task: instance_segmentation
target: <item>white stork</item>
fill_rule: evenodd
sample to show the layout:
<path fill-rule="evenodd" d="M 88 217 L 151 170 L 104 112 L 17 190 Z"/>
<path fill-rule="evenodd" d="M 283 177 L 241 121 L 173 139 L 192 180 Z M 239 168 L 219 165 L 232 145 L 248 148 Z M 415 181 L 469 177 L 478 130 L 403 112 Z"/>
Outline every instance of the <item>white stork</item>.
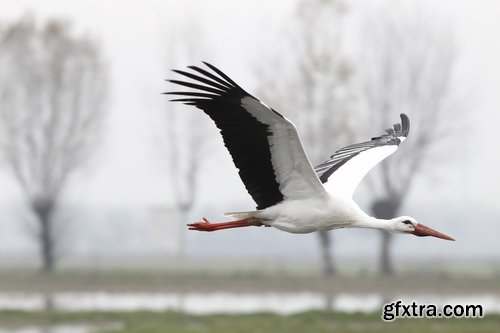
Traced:
<path fill-rule="evenodd" d="M 268 226 L 292 233 L 306 233 L 343 228 L 368 228 L 381 229 L 396 233 L 404 233 L 419 236 L 432 236 L 448 240 L 455 239 L 419 223 L 411 217 L 403 216 L 387 220 L 374 218 L 365 213 L 352 198 L 357 185 L 372 167 L 396 151 L 400 143 L 406 139 L 410 127 L 409 118 L 401 113 L 401 124 L 397 124 L 385 134 L 365 142 L 350 145 L 339 150 L 323 163 L 313 169 L 303 148 L 294 124 L 280 114 L 245 91 L 225 74 L 214 66 L 205 62 L 209 70 L 194 66 L 188 66 L 193 72 L 173 71 L 195 81 L 168 80 L 172 82 L 195 90 L 170 92 L 166 93 L 183 97 L 171 100 L 194 106 L 205 112 L 219 128 L 225 144 L 247 190 L 257 205 L 255 211 L 225 213 L 235 220 L 214 224 L 206 220 L 188 225 L 190 230 L 210 231 L 251 226 Z"/>

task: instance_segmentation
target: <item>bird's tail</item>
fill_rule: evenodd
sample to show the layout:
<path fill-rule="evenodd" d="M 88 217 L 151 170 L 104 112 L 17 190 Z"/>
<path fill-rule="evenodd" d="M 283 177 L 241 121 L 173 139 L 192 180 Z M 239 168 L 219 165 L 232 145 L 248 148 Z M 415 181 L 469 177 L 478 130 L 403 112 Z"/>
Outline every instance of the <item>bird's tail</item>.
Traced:
<path fill-rule="evenodd" d="M 229 216 L 237 220 L 241 220 L 246 219 L 252 217 L 256 217 L 258 211 L 246 211 L 244 212 L 225 212 L 224 214 L 225 216 Z"/>

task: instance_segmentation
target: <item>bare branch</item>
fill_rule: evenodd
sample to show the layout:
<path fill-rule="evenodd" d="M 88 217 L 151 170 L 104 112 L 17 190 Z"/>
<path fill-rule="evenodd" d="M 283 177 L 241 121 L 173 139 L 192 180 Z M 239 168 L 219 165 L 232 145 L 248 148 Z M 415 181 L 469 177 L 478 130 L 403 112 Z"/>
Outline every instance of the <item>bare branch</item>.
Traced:
<path fill-rule="evenodd" d="M 169 178 L 169 183 L 173 196 L 173 203 L 181 218 L 179 232 L 180 245 L 179 254 L 180 258 L 185 254 L 186 241 L 184 224 L 187 224 L 185 220 L 198 199 L 198 186 L 200 179 L 200 171 L 206 161 L 207 151 L 211 141 L 211 134 L 204 125 L 203 120 L 204 115 L 194 110 L 189 110 L 182 106 L 178 106 L 173 103 L 168 103 L 162 113 L 163 125 L 161 129 L 162 135 L 160 139 L 162 154 L 165 158 L 166 168 Z M 201 27 L 196 24 L 194 20 L 190 20 L 178 30 L 171 30 L 168 39 L 168 48 L 165 62 L 167 69 L 179 68 L 187 64 L 195 64 L 206 57 L 206 48 L 202 34 Z"/>
<path fill-rule="evenodd" d="M 356 125 L 353 121 L 353 109 L 350 104 L 351 97 L 349 92 L 350 78 L 350 67 L 342 53 L 341 30 L 341 17 L 344 9 L 342 1 L 332 1 L 317 0 L 299 2 L 293 22 L 297 24 L 285 34 L 286 38 L 281 49 L 274 46 L 267 49 L 276 53 L 267 55 L 266 63 L 271 63 L 272 69 L 258 67 L 257 72 L 259 80 L 257 91 L 260 98 L 294 122 L 297 126 L 306 151 L 313 165 L 322 162 L 330 155 L 353 140 Z M 335 270 L 329 254 L 331 243 L 329 239 L 330 235 L 325 233 L 319 237 L 325 274 L 333 274 Z"/>
<path fill-rule="evenodd" d="M 46 271 L 52 269 L 55 261 L 55 250 L 61 236 L 55 227 L 56 215 L 62 194 L 71 176 L 81 168 L 93 149 L 103 115 L 106 90 L 106 77 L 98 49 L 95 43 L 85 38 L 71 36 L 67 25 L 58 21 L 49 21 L 42 27 L 37 26 L 31 18 L 24 18 L 0 31 L 0 69 L 0 144 L 2 148 L 4 163 L 22 188 L 25 198 L 39 225 L 38 238 Z"/>
<path fill-rule="evenodd" d="M 456 54 L 451 30 L 429 19 L 424 22 L 425 16 L 399 12 L 392 14 L 384 6 L 376 14 L 372 13 L 363 32 L 365 37 L 362 57 L 359 61 L 360 100 L 364 103 L 364 108 L 371 116 L 371 126 L 385 126 L 401 112 L 407 113 L 412 120 L 412 128 L 408 140 L 402 145 L 397 154 L 392 156 L 373 172 L 369 182 L 374 200 L 372 210 L 377 217 L 394 217 L 410 192 L 416 179 L 427 177 L 426 166 L 436 158 L 436 147 L 443 147 L 446 143 L 447 138 L 452 138 L 454 133 L 449 128 L 450 119 L 457 119 L 460 108 L 450 108 L 456 96 L 452 88 Z M 385 270 L 390 270 L 388 259 L 388 244 L 383 244 L 382 249 L 386 258 L 381 261 Z M 384 242 L 389 242 L 392 238 L 384 236 Z"/>

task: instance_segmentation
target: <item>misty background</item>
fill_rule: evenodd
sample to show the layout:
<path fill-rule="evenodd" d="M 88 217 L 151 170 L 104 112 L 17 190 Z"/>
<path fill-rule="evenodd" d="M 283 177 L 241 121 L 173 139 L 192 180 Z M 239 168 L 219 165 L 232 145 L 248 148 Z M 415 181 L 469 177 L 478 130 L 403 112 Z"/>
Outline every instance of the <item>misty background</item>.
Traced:
<path fill-rule="evenodd" d="M 321 251 L 317 235 L 292 235 L 269 228 L 253 228 L 215 233 L 188 232 L 184 225 L 204 216 L 215 221 L 223 219 L 222 212 L 252 210 L 255 205 L 245 190 L 214 126 L 201 111 L 187 107 L 172 107 L 161 93 L 173 89 L 164 79 L 173 78 L 172 68 L 180 69 L 207 61 L 218 67 L 249 92 L 260 98 L 296 123 L 300 135 L 307 136 L 308 121 L 320 116 L 302 107 L 310 105 L 323 110 L 330 105 L 335 114 L 326 116 L 332 118 L 345 113 L 347 134 L 332 140 L 328 131 L 315 130 L 322 149 L 314 141 L 306 148 L 315 165 L 343 146 L 378 135 L 398 120 L 398 113 L 408 111 L 413 126 L 408 139 L 394 156 L 393 169 L 404 163 L 405 148 L 410 146 L 416 132 L 432 138 L 430 148 L 438 144 L 441 148 L 430 156 L 409 188 L 400 187 L 398 192 L 406 197 L 396 215 L 408 215 L 455 238 L 453 243 L 433 239 L 404 236 L 394 236 L 389 249 L 399 268 L 413 261 L 431 261 L 443 269 L 455 264 L 478 265 L 497 272 L 500 259 L 500 209 L 498 205 L 500 196 L 500 157 L 496 135 L 500 121 L 500 78 L 499 1 L 348 1 L 336 2 L 332 22 L 334 28 L 326 40 L 319 40 L 320 51 L 335 57 L 326 61 L 335 75 L 318 78 L 323 96 L 312 104 L 303 103 L 304 89 L 293 85 L 301 70 L 298 53 L 312 49 L 301 43 L 300 26 L 309 27 L 307 12 L 310 8 L 307 1 L 254 1 L 250 2 L 206 1 L 109 1 L 65 2 L 61 1 L 1 1 L 0 30 L 22 19 L 41 27 L 49 20 L 61 20 L 69 34 L 89 40 L 98 50 L 107 84 L 99 130 L 89 135 L 98 137 L 91 155 L 68 180 L 58 204 L 58 234 L 57 266 L 85 265 L 97 269 L 110 265 L 160 265 L 173 262 L 205 259 L 264 262 L 319 263 Z M 377 27 L 398 32 L 392 41 L 404 46 L 428 40 L 424 36 L 446 36 L 430 50 L 446 44 L 450 47 L 434 54 L 452 53 L 433 72 L 453 62 L 446 90 L 446 111 L 436 120 L 426 122 L 399 99 L 390 100 L 391 112 L 383 117 L 374 111 L 376 99 L 369 99 L 368 90 L 378 87 L 377 97 L 401 88 L 402 82 L 377 81 L 369 88 L 370 61 L 377 58 Z M 39 267 L 39 247 L 33 235 L 36 228 L 19 185 L 8 171 L 3 150 L 0 176 L 0 256 L 3 266 Z M 331 233 L 328 250 L 340 271 L 356 262 L 366 269 L 375 270 L 382 234 L 372 230 L 340 230 Z M 370 211 L 376 196 L 377 169 L 371 180 L 366 179 L 354 196 L 366 211 Z M 393 46 L 390 51 L 394 65 L 406 55 L 407 49 Z M 175 183 L 187 174 L 195 175 L 195 188 Z M 317 19 L 318 27 L 306 41 L 321 37 L 324 30 Z"/>

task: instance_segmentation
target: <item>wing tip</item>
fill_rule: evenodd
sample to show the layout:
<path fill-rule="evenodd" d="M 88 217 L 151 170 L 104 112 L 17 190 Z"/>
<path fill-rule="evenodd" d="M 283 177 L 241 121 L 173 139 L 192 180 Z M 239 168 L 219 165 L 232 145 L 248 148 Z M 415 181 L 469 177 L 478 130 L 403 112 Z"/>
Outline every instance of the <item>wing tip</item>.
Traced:
<path fill-rule="evenodd" d="M 401 113 L 400 115 L 401 121 L 401 125 L 402 127 L 401 132 L 404 137 L 407 137 L 409 133 L 410 129 L 410 121 L 408 115 L 404 114 L 406 113 Z"/>
<path fill-rule="evenodd" d="M 235 95 L 241 98 L 247 95 L 251 96 L 237 84 L 227 75 L 215 66 L 206 61 L 200 61 L 208 68 L 203 70 L 202 66 L 191 65 L 186 67 L 199 73 L 190 73 L 192 72 L 176 69 L 171 69 L 172 72 L 186 77 L 191 80 L 166 79 L 165 81 L 190 88 L 196 91 L 200 91 L 209 92 L 221 96 Z"/>

